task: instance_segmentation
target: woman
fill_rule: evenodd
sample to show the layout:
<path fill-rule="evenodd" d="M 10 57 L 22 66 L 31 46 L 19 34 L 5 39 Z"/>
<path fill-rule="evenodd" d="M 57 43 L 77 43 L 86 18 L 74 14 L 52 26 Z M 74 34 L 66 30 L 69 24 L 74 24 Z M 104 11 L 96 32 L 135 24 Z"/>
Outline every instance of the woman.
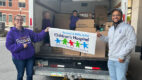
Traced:
<path fill-rule="evenodd" d="M 12 53 L 12 57 L 13 63 L 14 63 L 18 74 L 17 76 L 17 80 L 23 80 L 24 70 L 26 69 L 27 76 L 27 80 L 32 80 L 33 71 L 34 57 L 35 50 L 32 43 L 33 41 L 34 43 L 42 40 L 43 40 L 45 36 L 48 31 L 48 28 L 47 28 L 41 32 L 39 33 L 34 33 L 33 31 L 23 28 L 22 23 L 23 25 L 23 20 L 22 16 L 18 15 L 14 18 L 14 23 L 15 27 L 11 27 L 11 30 L 8 32 L 6 40 L 6 46 L 8 50 Z"/>

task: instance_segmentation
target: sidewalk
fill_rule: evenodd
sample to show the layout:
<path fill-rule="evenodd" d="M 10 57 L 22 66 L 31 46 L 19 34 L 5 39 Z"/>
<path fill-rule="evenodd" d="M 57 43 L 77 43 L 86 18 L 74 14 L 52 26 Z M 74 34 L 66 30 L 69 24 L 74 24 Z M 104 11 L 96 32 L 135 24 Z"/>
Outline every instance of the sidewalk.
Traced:
<path fill-rule="evenodd" d="M 0 41 L 5 41 L 6 39 L 6 37 L 0 37 Z"/>

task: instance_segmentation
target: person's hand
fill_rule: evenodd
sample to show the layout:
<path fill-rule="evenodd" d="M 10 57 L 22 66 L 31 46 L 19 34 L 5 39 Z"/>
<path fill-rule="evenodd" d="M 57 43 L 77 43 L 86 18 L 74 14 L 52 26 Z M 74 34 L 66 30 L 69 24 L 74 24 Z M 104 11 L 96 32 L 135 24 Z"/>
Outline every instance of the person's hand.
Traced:
<path fill-rule="evenodd" d="M 23 44 L 24 48 L 27 48 L 29 46 L 27 44 Z"/>
<path fill-rule="evenodd" d="M 50 27 L 48 27 L 43 31 L 48 32 Z"/>
<path fill-rule="evenodd" d="M 99 32 L 97 32 L 97 37 L 101 37 L 103 35 Z"/>
<path fill-rule="evenodd" d="M 120 63 L 123 63 L 124 61 L 125 60 L 118 58 L 120 59 L 118 59 Z"/>

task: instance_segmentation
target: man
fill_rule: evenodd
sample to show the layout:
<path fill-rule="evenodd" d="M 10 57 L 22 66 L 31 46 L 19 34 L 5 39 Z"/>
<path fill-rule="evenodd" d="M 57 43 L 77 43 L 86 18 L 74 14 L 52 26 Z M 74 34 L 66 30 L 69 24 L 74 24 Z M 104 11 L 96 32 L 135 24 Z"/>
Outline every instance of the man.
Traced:
<path fill-rule="evenodd" d="M 8 32 L 6 40 L 6 46 L 8 50 L 12 53 L 12 57 L 13 63 L 14 63 L 18 74 L 17 75 L 17 80 L 23 80 L 23 77 L 25 69 L 26 69 L 27 79 L 28 80 L 33 80 L 33 71 L 34 59 L 34 55 L 35 51 L 34 47 L 32 43 L 35 42 L 33 43 L 43 40 L 46 35 L 47 31 L 48 33 L 48 27 L 44 30 L 39 33 L 35 33 L 32 31 L 28 29 L 26 29 L 22 26 L 23 22 L 23 20 L 22 16 L 18 15 L 14 18 L 14 27 L 11 27 L 11 30 Z"/>
<path fill-rule="evenodd" d="M 127 24 L 122 21 L 122 11 L 119 9 L 114 9 L 112 12 L 112 18 L 114 25 L 110 28 L 108 32 L 108 36 L 106 37 L 102 35 L 102 34 L 98 32 L 97 35 L 102 40 L 106 42 L 108 42 L 109 46 L 109 56 L 108 54 L 109 58 L 108 63 L 109 72 L 111 80 L 127 80 L 126 77 L 126 75 L 127 71 L 130 58 L 130 54 L 134 47 L 135 47 L 136 41 L 136 37 L 133 27 Z"/>

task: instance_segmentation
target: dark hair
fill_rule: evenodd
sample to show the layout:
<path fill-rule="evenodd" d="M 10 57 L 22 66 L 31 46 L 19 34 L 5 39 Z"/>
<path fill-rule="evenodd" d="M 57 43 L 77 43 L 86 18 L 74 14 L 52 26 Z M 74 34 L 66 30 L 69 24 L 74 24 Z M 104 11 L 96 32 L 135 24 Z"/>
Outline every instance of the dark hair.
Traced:
<path fill-rule="evenodd" d="M 123 14 L 123 13 L 121 9 L 117 8 L 116 8 L 112 10 L 111 14 L 113 14 L 113 12 L 118 11 L 121 15 L 122 18 Z"/>
<path fill-rule="evenodd" d="M 77 12 L 78 14 L 78 11 L 76 10 L 71 11 L 74 12 L 72 13 Z"/>

